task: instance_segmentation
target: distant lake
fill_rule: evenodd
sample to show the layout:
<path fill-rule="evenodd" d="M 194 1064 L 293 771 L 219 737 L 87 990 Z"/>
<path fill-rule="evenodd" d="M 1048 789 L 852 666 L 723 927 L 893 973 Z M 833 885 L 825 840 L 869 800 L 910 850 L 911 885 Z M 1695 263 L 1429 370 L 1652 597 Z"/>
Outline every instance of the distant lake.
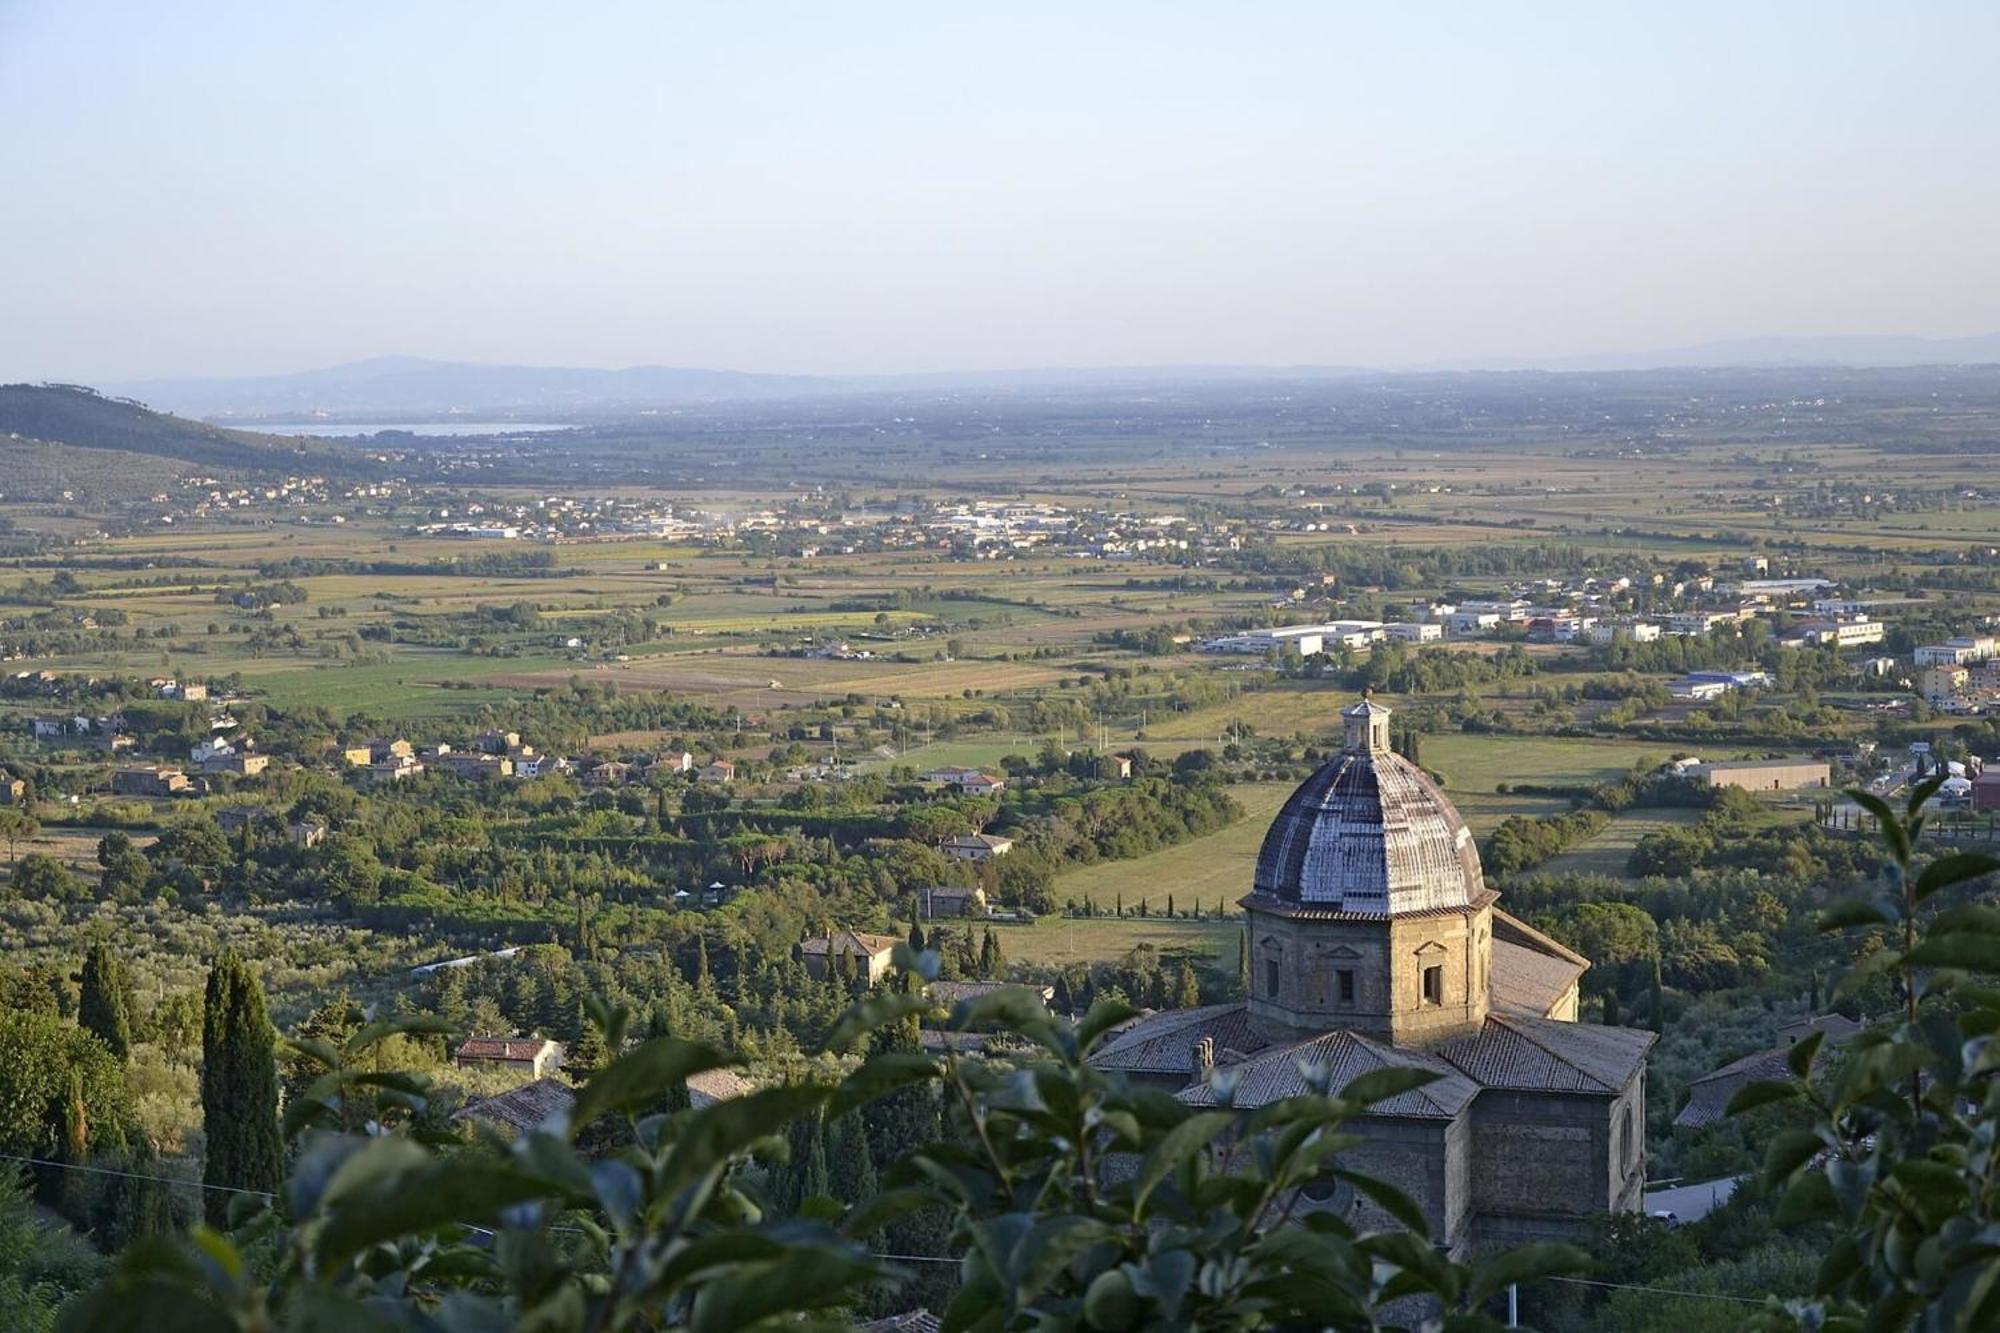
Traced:
<path fill-rule="evenodd" d="M 577 427 L 565 424 L 501 421 L 456 421 L 412 423 L 259 422 L 223 421 L 214 423 L 230 428 L 262 433 L 303 437 L 348 438 L 372 435 L 384 431 L 400 432 L 437 437 L 485 436 L 571 430 Z"/>

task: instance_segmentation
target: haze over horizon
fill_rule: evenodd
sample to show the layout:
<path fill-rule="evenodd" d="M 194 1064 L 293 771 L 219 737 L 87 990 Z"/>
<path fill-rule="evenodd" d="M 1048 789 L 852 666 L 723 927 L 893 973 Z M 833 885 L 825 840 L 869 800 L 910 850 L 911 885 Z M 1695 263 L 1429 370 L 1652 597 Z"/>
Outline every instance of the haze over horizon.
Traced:
<path fill-rule="evenodd" d="M 354 6 L 303 12 L 234 4 L 78 7 L 30 0 L 0 10 L 0 254 L 0 379 L 131 380 L 289 373 L 397 352 L 496 364 L 695 367 L 768 373 L 891 374 L 1041 367 L 1519 365 L 1773 335 L 1973 337 L 2000 327 L 2000 186 L 1976 166 L 2000 159 L 2000 88 L 1983 67 L 2000 29 L 1993 6 L 1691 5 L 1655 18 L 1566 5 L 1507 12 L 1470 5 L 1408 14 L 1282 3 L 1229 14 L 1187 5 L 1017 6 L 1002 14 L 763 5 L 672 12 L 626 2 L 561 14 L 521 5 Z"/>

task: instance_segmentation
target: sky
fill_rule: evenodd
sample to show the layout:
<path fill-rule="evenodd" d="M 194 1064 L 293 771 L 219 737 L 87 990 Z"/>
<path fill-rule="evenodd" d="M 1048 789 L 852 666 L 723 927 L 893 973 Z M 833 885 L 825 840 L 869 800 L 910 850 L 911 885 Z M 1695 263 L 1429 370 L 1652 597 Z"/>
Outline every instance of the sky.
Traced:
<path fill-rule="evenodd" d="M 532 364 L 686 366 L 817 373 L 1169 364 L 1348 365 L 1494 364 L 1770 334 L 1978 334 L 2000 330 L 2000 4 L 1978 3 L 1275 3 L 661 3 L 657 0 L 269 3 L 0 0 L 0 380 L 282 373 L 384 354 Z"/>

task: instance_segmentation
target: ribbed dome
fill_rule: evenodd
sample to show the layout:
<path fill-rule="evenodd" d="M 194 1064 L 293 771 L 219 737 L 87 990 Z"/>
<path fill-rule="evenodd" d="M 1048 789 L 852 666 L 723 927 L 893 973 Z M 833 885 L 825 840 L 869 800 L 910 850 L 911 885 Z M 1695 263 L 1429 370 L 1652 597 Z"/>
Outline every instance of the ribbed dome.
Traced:
<path fill-rule="evenodd" d="M 1388 749 L 1387 709 L 1365 701 L 1345 711 L 1348 747 L 1306 780 L 1283 805 L 1261 846 L 1254 884 L 1255 892 L 1305 907 L 1389 915 L 1471 906 L 1483 894 L 1483 875 L 1474 839 L 1449 800 L 1417 766 Z"/>

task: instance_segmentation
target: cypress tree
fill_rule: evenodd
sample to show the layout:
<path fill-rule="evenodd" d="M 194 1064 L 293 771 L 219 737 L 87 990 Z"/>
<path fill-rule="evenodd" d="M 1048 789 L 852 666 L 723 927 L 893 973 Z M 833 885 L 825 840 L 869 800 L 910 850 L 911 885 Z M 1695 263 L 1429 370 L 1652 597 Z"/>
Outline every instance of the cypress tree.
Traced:
<path fill-rule="evenodd" d="M 1166 899 L 1166 910 L 1165 914 L 1168 919 L 1172 919 L 1176 916 L 1174 898 L 1170 892 Z"/>
<path fill-rule="evenodd" d="M 272 1030 L 261 985 L 235 951 L 226 949 L 217 958 L 209 974 L 205 998 L 201 1090 L 207 1145 L 203 1182 L 209 1185 L 275 1193 L 282 1181 L 283 1157 L 278 1120 L 277 1077 Z M 209 1190 L 204 1200 L 210 1225 L 226 1225 L 230 1195 L 222 1190 Z"/>
<path fill-rule="evenodd" d="M 121 1060 L 126 1059 L 130 1050 L 129 989 L 122 965 L 106 943 L 98 941 L 89 948 L 80 976 L 78 1024 L 101 1040 Z"/>
<path fill-rule="evenodd" d="M 921 953 L 926 948 L 926 939 L 920 923 L 918 901 L 917 897 L 913 895 L 910 902 L 910 927 L 908 935 L 908 942 L 913 952 Z"/>
<path fill-rule="evenodd" d="M 978 967 L 982 979 L 993 980 L 1003 972 L 1004 966 L 998 942 L 990 926 L 984 932 L 979 954 Z"/>
<path fill-rule="evenodd" d="M 1650 1014 L 1651 1026 L 1656 1033 L 1664 1033 L 1663 999 L 1660 958 L 1657 952 L 1653 955 L 1650 982 Z"/>
<path fill-rule="evenodd" d="M 866 1135 L 855 1118 L 851 1115 L 836 1120 L 828 1127 L 826 1152 L 829 1190 L 831 1196 L 851 1206 L 870 1200 L 878 1192 L 878 1180 Z"/>
<path fill-rule="evenodd" d="M 1178 971 L 1174 1001 L 1176 1007 L 1186 1009 L 1200 1006 L 1200 993 L 1198 979 L 1192 966 L 1183 962 Z"/>
<path fill-rule="evenodd" d="M 1238 966 L 1239 980 L 1243 993 L 1247 996 L 1250 991 L 1250 956 L 1248 943 L 1247 926 L 1239 932 L 1239 953 Z"/>

